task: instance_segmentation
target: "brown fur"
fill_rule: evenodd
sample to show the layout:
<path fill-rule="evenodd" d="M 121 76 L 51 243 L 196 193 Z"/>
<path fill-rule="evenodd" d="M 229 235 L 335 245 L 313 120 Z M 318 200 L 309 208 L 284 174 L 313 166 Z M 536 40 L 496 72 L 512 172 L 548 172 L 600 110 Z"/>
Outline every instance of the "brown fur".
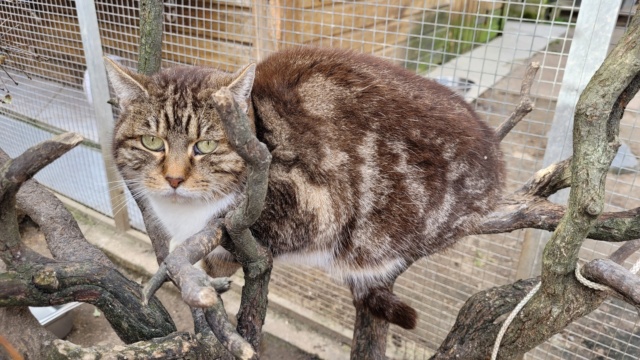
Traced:
<path fill-rule="evenodd" d="M 267 145 L 273 156 L 265 209 L 251 231 L 277 257 L 323 266 L 333 277 L 350 286 L 356 301 L 361 301 L 376 315 L 407 328 L 415 327 L 417 313 L 391 292 L 392 281 L 416 260 L 449 247 L 473 227 L 478 218 L 490 211 L 500 195 L 503 173 L 501 154 L 494 134 L 465 101 L 443 86 L 371 56 L 335 49 L 298 48 L 278 52 L 257 65 L 248 110 L 259 139 Z M 174 68 L 145 79 L 128 73 L 137 88 L 124 79 L 124 112 L 115 129 L 115 159 L 125 179 L 132 181 L 146 173 L 145 186 L 163 188 L 166 175 L 178 173 L 186 179 L 180 186 L 208 189 L 212 200 L 241 189 L 244 181 L 244 164 L 225 141 L 220 122 L 209 102 L 210 95 L 220 87 L 237 83 L 253 70 L 247 67 L 244 73 L 232 75 L 205 68 Z M 140 146 L 138 137 L 154 128 L 169 145 L 165 153 L 151 153 Z M 212 253 L 207 259 L 207 268 L 212 275 L 228 274 L 232 267 L 227 256 Z M 213 154 L 198 157 L 188 152 L 197 139 L 214 139 L 220 144 Z"/>

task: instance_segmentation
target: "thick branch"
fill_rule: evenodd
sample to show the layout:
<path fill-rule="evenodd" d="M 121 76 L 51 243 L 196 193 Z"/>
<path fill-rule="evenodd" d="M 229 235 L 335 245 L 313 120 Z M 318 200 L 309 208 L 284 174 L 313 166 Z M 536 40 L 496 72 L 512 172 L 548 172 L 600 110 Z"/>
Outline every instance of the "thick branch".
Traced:
<path fill-rule="evenodd" d="M 159 301 L 154 298 L 145 306 L 141 304 L 141 299 L 136 295 L 140 292 L 139 285 L 127 279 L 114 269 L 108 267 L 96 266 L 93 262 L 81 263 L 24 264 L 19 267 L 17 272 L 0 273 L 0 307 L 15 306 L 46 306 L 62 304 L 74 301 L 90 303 L 101 309 L 120 338 L 127 343 L 165 336 L 177 330 L 169 315 Z"/>
<path fill-rule="evenodd" d="M 191 358 L 195 356 L 199 359 L 211 359 L 211 357 L 198 356 L 201 352 L 201 340 L 189 333 L 173 333 L 168 336 L 122 346 L 99 346 L 84 348 L 67 341 L 59 340 L 54 340 L 47 350 L 47 359 L 67 359 L 71 360 L 98 359 L 176 359 Z"/>
<path fill-rule="evenodd" d="M 622 295 L 624 300 L 640 309 L 640 278 L 622 266 L 609 259 L 597 259 L 587 263 L 582 269 L 583 275 L 599 284 L 605 285 Z"/>
<path fill-rule="evenodd" d="M 603 208 L 605 178 L 610 164 L 617 150 L 617 137 L 620 118 L 628 101 L 637 93 L 640 83 L 640 14 L 636 14 L 633 19 L 628 31 L 595 75 L 583 93 L 577 106 L 574 130 L 574 155 L 571 167 L 571 191 L 568 208 L 561 221 L 556 223 L 554 233 L 544 252 L 541 288 L 510 326 L 502 342 L 498 357 L 502 359 L 517 358 L 564 328 L 570 323 L 594 310 L 607 298 L 607 293 L 590 290 L 576 281 L 574 275 L 578 252 L 585 238 L 594 235 L 593 226 L 610 234 L 611 230 L 606 228 L 607 221 L 610 225 L 613 217 L 603 217 L 598 221 Z M 446 353 L 439 351 L 435 357 L 442 358 L 449 356 L 466 359 L 486 359 L 495 339 L 496 331 L 477 330 L 463 329 L 452 340 L 460 345 L 449 347 Z M 513 197 L 509 213 L 517 213 L 523 209 L 527 211 L 535 204 L 546 204 L 540 201 L 530 201 L 518 208 L 517 198 Z M 482 323 L 495 326 L 490 320 L 480 319 Z M 543 218 L 539 223 L 548 223 Z M 629 220 L 633 214 L 626 214 Z"/>
<path fill-rule="evenodd" d="M 49 249 L 56 260 L 66 261 L 81 262 L 85 261 L 108 267 L 115 267 L 105 254 L 96 247 L 87 242 L 76 221 L 59 199 L 33 179 L 26 182 L 17 194 L 17 208 L 25 213 L 36 223 L 44 234 Z"/>
<path fill-rule="evenodd" d="M 486 354 L 486 349 L 491 349 L 501 325 L 497 320 L 505 314 L 510 312 L 531 289 L 535 286 L 539 279 L 528 279 L 515 282 L 515 283 L 478 292 L 468 299 L 460 310 L 456 321 L 452 328 L 432 359 L 463 359 L 482 358 L 482 354 Z"/>
<path fill-rule="evenodd" d="M 80 143 L 82 139 L 78 134 L 67 133 L 33 146 L 15 159 L 9 159 L 5 153 L 0 150 L 0 210 L 0 256 L 7 266 L 11 267 L 14 263 L 23 261 L 29 258 L 38 259 L 38 255 L 24 248 L 20 240 L 16 211 L 16 195 L 23 183 L 31 178 L 36 172 Z"/>
<path fill-rule="evenodd" d="M 268 287 L 272 265 L 272 258 L 270 252 L 258 244 L 252 235 L 249 228 L 258 218 L 264 206 L 267 191 L 269 166 L 271 161 L 271 155 L 266 146 L 257 139 L 251 129 L 249 119 L 234 100 L 228 88 L 224 87 L 213 95 L 214 105 L 222 121 L 226 136 L 234 150 L 240 155 L 247 164 L 248 177 L 245 192 L 245 197 L 237 208 L 227 214 L 225 218 L 225 227 L 233 243 L 232 251 L 238 260 L 242 263 L 245 276 L 245 284 L 242 291 L 241 307 L 238 316 L 238 331 L 256 350 L 260 346 L 262 327 L 266 314 Z"/>
<path fill-rule="evenodd" d="M 143 74 L 150 75 L 160 70 L 161 66 L 162 43 L 163 27 L 163 15 L 164 5 L 162 1 L 158 0 L 142 0 L 140 3 L 140 37 L 139 56 L 138 71 Z"/>

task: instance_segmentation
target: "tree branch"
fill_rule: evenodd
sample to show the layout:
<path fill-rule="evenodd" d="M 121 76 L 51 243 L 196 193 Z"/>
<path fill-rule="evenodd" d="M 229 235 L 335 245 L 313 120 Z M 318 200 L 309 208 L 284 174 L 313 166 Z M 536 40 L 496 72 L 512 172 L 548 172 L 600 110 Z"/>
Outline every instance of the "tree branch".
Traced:
<path fill-rule="evenodd" d="M 7 155 L 0 150 L 0 197 L 0 209 L 4 209 L 0 214 L 0 257 L 10 269 L 15 263 L 30 259 L 37 259 L 41 257 L 25 248 L 21 242 L 18 227 L 16 208 L 16 195 L 22 184 L 33 176 L 36 172 L 80 143 L 83 138 L 73 133 L 66 133 L 45 141 L 30 148 L 15 159 L 9 159 Z"/>
<path fill-rule="evenodd" d="M 571 181 L 554 181 L 545 186 L 560 187 L 552 184 L 572 184 L 568 209 L 560 221 L 543 219 L 546 214 L 540 208 L 552 208 L 551 214 L 563 215 L 564 209 L 550 204 L 542 196 L 549 195 L 550 191 L 524 191 L 525 204 L 518 204 L 518 193 L 506 200 L 493 217 L 479 226 L 481 233 L 490 222 L 507 215 L 518 222 L 518 214 L 523 215 L 530 223 L 537 210 L 537 224 L 553 225 L 555 231 L 543 254 L 542 286 L 511 324 L 502 342 L 498 357 L 502 359 L 517 358 L 564 328 L 570 323 L 594 310 L 608 297 L 607 292 L 590 290 L 576 281 L 573 273 L 576 265 L 578 252 L 586 237 L 617 235 L 633 233 L 637 222 L 635 211 L 624 212 L 625 231 L 613 231 L 607 226 L 620 219 L 620 212 L 598 218 L 603 210 L 605 177 L 618 146 L 617 137 L 620 119 L 627 103 L 638 92 L 640 81 L 640 12 L 634 17 L 626 33 L 594 76 L 580 98 L 577 106 L 574 129 L 574 156 L 571 162 Z M 490 353 L 497 331 L 491 317 L 478 319 L 485 327 L 481 329 L 471 327 L 462 329 L 445 342 L 450 345 L 440 349 L 433 358 L 486 359 Z M 561 173 L 557 178 L 566 178 L 564 169 Z M 461 312 L 458 319 L 463 320 L 465 315 Z"/>
<path fill-rule="evenodd" d="M 508 119 L 499 126 L 496 130 L 497 137 L 501 142 L 511 130 L 529 113 L 533 110 L 533 103 L 530 97 L 530 90 L 534 79 L 540 67 L 539 62 L 531 62 L 526 70 L 524 78 L 522 82 L 520 94 L 521 98 L 519 103 L 516 108 L 511 114 Z"/>
<path fill-rule="evenodd" d="M 639 309 L 640 309 L 640 278 L 622 266 L 609 259 L 597 259 L 589 262 L 581 268 L 584 276 L 597 283 L 607 286 L 621 295 L 625 301 Z"/>
<path fill-rule="evenodd" d="M 223 123 L 223 129 L 232 147 L 243 159 L 247 164 L 248 179 L 245 189 L 245 197 L 237 207 L 225 216 L 225 227 L 233 244 L 231 251 L 242 264 L 245 277 L 245 284 L 242 290 L 241 304 L 238 316 L 238 331 L 255 349 L 259 348 L 264 320 L 266 315 L 268 287 L 272 265 L 272 257 L 270 252 L 256 242 L 249 228 L 257 219 L 262 211 L 267 191 L 269 166 L 271 161 L 271 155 L 266 146 L 257 139 L 250 126 L 249 119 L 234 100 L 228 88 L 224 87 L 213 95 L 214 105 Z"/>
<path fill-rule="evenodd" d="M 161 66 L 162 43 L 163 29 L 163 15 L 164 5 L 161 0 L 141 0 L 139 5 L 140 21 L 140 30 L 141 34 L 140 38 L 138 70 L 141 74 L 150 75 L 160 70 Z"/>
<path fill-rule="evenodd" d="M 168 313 L 157 298 L 153 298 L 147 306 L 143 306 L 139 297 L 139 285 L 127 279 L 114 269 L 95 265 L 91 262 L 79 263 L 51 263 L 45 264 L 26 264 L 19 267 L 17 272 L 0 273 L 0 307 L 13 306 L 50 306 L 76 301 L 93 304 L 101 310 L 120 338 L 127 343 L 165 336 L 177 330 Z"/>

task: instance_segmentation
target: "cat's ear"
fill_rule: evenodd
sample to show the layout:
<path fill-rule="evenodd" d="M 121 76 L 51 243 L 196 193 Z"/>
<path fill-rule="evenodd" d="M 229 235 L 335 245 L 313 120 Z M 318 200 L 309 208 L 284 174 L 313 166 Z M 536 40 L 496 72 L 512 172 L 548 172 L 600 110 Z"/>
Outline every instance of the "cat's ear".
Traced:
<path fill-rule="evenodd" d="M 232 83 L 228 87 L 232 94 L 235 100 L 243 111 L 247 114 L 250 101 L 250 97 L 253 84 L 255 78 L 256 64 L 252 63 L 235 74 L 236 76 Z"/>
<path fill-rule="evenodd" d="M 129 103 L 134 100 L 141 97 L 148 97 L 148 93 L 142 83 L 144 78 L 143 75 L 135 74 L 125 67 L 106 57 L 104 57 L 105 65 L 110 82 L 112 85 L 117 96 L 120 107 L 124 107 Z"/>

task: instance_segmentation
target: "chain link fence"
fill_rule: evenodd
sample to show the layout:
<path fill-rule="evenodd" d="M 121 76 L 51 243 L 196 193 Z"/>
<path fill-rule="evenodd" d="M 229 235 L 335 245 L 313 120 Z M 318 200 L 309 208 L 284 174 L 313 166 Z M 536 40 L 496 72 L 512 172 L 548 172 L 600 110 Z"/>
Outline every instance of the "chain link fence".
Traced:
<path fill-rule="evenodd" d="M 359 1 L 285 0 L 165 1 L 163 67 L 178 64 L 215 66 L 230 72 L 285 47 L 303 45 L 347 48 L 383 57 L 398 65 L 454 88 L 494 127 L 503 121 L 519 102 L 520 85 L 526 66 L 534 60 L 542 64 L 531 92 L 536 108 L 502 143 L 508 169 L 509 191 L 523 184 L 536 170 L 565 156 L 571 135 L 558 129 L 568 128 L 577 93 L 592 74 L 593 64 L 580 60 L 601 58 L 619 40 L 636 8 L 635 1 L 465 0 L 383 0 Z M 140 215 L 132 200 L 114 202 L 109 190 L 119 185 L 106 180 L 113 170 L 100 151 L 109 141 L 101 132 L 89 91 L 91 78 L 87 65 L 94 54 L 85 54 L 82 41 L 100 41 L 104 54 L 135 69 L 137 61 L 139 32 L 139 2 L 131 0 L 94 0 L 99 36 L 83 38 L 76 9 L 80 2 L 61 0 L 38 1 L 0 1 L 0 53 L 8 54 L 0 72 L 0 95 L 10 94 L 10 102 L 0 105 L 0 146 L 13 157 L 31 145 L 64 131 L 76 131 L 88 140 L 40 173 L 37 179 L 58 192 L 107 215 L 125 212 L 133 227 L 144 229 Z M 446 252 L 418 262 L 396 281 L 395 291 L 420 313 L 419 326 L 412 332 L 392 326 L 389 334 L 388 357 L 400 359 L 427 359 L 448 333 L 462 304 L 472 293 L 539 274 L 540 253 L 549 234 L 525 229 L 508 234 L 468 237 Z M 574 324 L 525 356 L 532 359 L 639 359 L 640 343 L 637 310 L 617 300 L 609 300 L 595 312 Z M 315 269 L 275 264 L 270 290 L 276 300 L 308 318 L 349 337 L 355 315 L 349 292 Z M 637 156 L 640 152 L 639 121 L 640 97 L 630 102 L 622 120 L 620 138 L 623 144 L 607 180 L 607 211 L 617 211 L 640 206 Z M 608 256 L 618 245 L 587 240 L 580 255 L 585 260 Z"/>

